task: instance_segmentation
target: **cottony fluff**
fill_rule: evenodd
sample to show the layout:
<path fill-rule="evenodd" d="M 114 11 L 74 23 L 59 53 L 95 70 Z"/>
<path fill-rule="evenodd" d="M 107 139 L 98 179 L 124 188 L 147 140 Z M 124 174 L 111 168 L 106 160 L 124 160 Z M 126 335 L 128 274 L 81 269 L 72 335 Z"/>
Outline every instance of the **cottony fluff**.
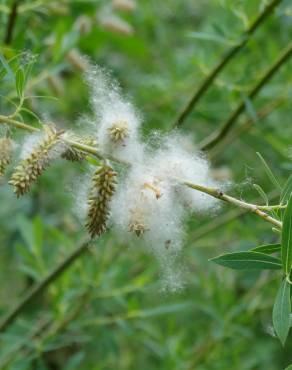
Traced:
<path fill-rule="evenodd" d="M 109 223 L 118 234 L 120 239 L 129 242 L 133 241 L 137 246 L 137 240 L 141 241 L 147 249 L 156 256 L 162 268 L 162 279 L 169 290 L 175 290 L 182 286 L 181 271 L 178 267 L 177 258 L 182 247 L 184 236 L 184 222 L 188 214 L 206 212 L 214 209 L 217 205 L 216 200 L 209 196 L 188 188 L 182 184 L 186 181 L 205 186 L 216 186 L 217 184 L 212 180 L 208 161 L 178 132 L 165 135 L 155 134 L 144 144 L 139 133 L 141 122 L 140 118 L 132 104 L 122 97 L 120 87 L 110 79 L 108 75 L 101 68 L 95 68 L 88 73 L 87 80 L 91 89 L 91 102 L 95 117 L 96 138 L 101 152 L 129 163 L 120 176 L 115 194 L 111 195 L 111 201 L 107 211 Z"/>

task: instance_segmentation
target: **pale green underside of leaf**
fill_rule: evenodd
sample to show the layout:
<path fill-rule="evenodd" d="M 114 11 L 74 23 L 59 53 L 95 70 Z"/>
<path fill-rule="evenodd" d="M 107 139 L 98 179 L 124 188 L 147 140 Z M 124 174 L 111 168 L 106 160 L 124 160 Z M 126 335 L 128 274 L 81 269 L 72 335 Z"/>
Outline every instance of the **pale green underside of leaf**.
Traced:
<path fill-rule="evenodd" d="M 220 265 L 234 269 L 241 270 L 260 269 L 270 269 L 274 270 L 281 269 L 281 260 L 275 257 L 270 256 L 262 253 L 256 252 L 246 251 L 248 252 L 239 252 L 229 253 L 216 257 L 210 260 Z"/>
<path fill-rule="evenodd" d="M 292 192 L 292 176 L 291 174 L 287 181 L 285 185 L 284 186 L 283 190 L 281 194 L 281 202 L 282 204 L 286 204 L 288 202 Z"/>
<path fill-rule="evenodd" d="M 289 330 L 290 326 L 290 314 L 291 310 L 290 295 L 290 284 L 284 279 L 278 291 L 274 305 L 273 310 L 273 323 L 275 331 L 281 342 L 284 346 Z"/>
<path fill-rule="evenodd" d="M 281 186 L 270 168 L 265 160 L 259 152 L 255 153 L 257 154 L 262 163 L 266 173 L 271 182 L 272 183 L 273 183 L 275 187 L 281 190 Z"/>
<path fill-rule="evenodd" d="M 281 251 L 281 244 L 277 243 L 279 244 L 274 244 L 262 245 L 254 248 L 249 251 L 262 253 L 266 254 L 270 254 L 275 253 Z"/>
<path fill-rule="evenodd" d="M 290 197 L 284 216 L 283 222 L 282 241 L 282 255 L 283 269 L 286 274 L 289 274 L 291 269 L 292 261 L 292 197 Z"/>

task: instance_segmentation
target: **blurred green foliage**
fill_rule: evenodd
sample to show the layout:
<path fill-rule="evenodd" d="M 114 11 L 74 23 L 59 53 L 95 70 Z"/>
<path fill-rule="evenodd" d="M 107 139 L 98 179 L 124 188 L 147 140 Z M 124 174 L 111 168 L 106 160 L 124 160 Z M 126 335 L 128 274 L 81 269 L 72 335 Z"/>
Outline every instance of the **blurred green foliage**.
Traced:
<path fill-rule="evenodd" d="M 156 261 L 139 248 L 129 248 L 110 233 L 103 236 L 89 252 L 78 261 L 35 302 L 0 339 L 0 368 L 13 370 L 28 369 L 96 370 L 115 369 L 282 370 L 292 362 L 291 334 L 284 349 L 274 336 L 271 316 L 273 301 L 280 282 L 275 272 L 251 273 L 230 271 L 210 263 L 207 259 L 225 251 L 246 250 L 259 244 L 277 242 L 277 235 L 271 234 L 269 226 L 249 215 L 225 206 L 211 217 L 194 215 L 189 223 L 182 263 L 187 282 L 185 290 L 177 294 L 161 293 L 159 285 L 159 267 Z M 18 101 L 13 73 L 26 66 L 34 59 L 34 65 L 26 86 L 25 119 L 35 125 L 38 119 L 29 112 L 59 123 L 61 127 L 78 129 L 77 121 L 90 111 L 87 88 L 82 78 L 85 68 L 79 55 L 87 55 L 91 61 L 109 68 L 144 116 L 143 131 L 146 137 L 151 129 L 169 130 L 179 112 L 202 80 L 229 46 L 237 41 L 249 23 L 268 1 L 264 0 L 191 0 L 139 1 L 131 12 L 125 12 L 104 0 L 54 1 L 29 0 L 20 2 L 10 44 L 1 43 L 1 59 L 10 61 L 0 84 L 0 113 L 7 115 Z M 78 181 L 83 166 L 59 161 L 47 171 L 30 194 L 21 199 L 16 199 L 6 181 L 1 179 L 0 198 L 0 277 L 0 312 L 2 317 L 16 303 L 28 287 L 41 279 L 83 239 L 85 233 L 73 210 L 75 200 L 71 193 L 72 183 Z M 251 123 L 247 130 L 234 129 L 231 136 L 208 154 L 218 175 L 225 175 L 235 184 L 232 190 L 236 196 L 254 200 L 259 197 L 252 184 L 257 183 L 272 197 L 276 195 L 256 153 L 260 151 L 283 184 L 289 176 L 292 166 L 288 151 L 292 136 L 291 113 L 291 60 L 279 72 L 254 101 L 248 101 L 246 112 L 237 123 L 238 128 L 244 128 L 247 121 Z M 183 126 L 183 130 L 197 143 L 221 125 L 265 69 L 275 60 L 292 36 L 292 1 L 283 0 L 244 48 L 220 75 Z M 0 0 L 0 39 L 5 40 L 10 9 L 15 1 Z M 258 112 L 278 102 L 277 107 L 261 120 L 256 120 Z M 122 23 L 110 24 L 111 11 Z M 16 132 L 19 148 L 24 136 L 22 132 Z"/>

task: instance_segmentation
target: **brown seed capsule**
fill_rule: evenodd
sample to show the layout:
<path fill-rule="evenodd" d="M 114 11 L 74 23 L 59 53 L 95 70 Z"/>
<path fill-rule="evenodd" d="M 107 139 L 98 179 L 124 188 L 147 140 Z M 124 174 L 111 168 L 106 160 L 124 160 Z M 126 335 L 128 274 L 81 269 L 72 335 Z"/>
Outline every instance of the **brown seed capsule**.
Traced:
<path fill-rule="evenodd" d="M 43 172 L 50 164 L 51 160 L 51 154 L 55 147 L 59 143 L 59 138 L 62 132 L 57 132 L 55 128 L 49 126 L 45 126 L 46 136 L 33 151 L 27 158 L 23 159 L 15 169 L 8 184 L 13 185 L 15 194 L 19 197 L 29 191 L 30 187 Z"/>
<path fill-rule="evenodd" d="M 3 176 L 5 172 L 7 166 L 10 164 L 12 156 L 13 146 L 11 139 L 7 138 L 1 138 L 0 141 L 0 176 Z"/>
<path fill-rule="evenodd" d="M 112 2 L 115 9 L 127 12 L 130 12 L 134 10 L 136 6 L 136 4 L 135 0 L 113 0 Z"/>
<path fill-rule="evenodd" d="M 131 219 L 129 223 L 129 231 L 134 233 L 137 235 L 136 236 L 140 237 L 148 230 L 145 224 L 144 219 L 143 213 L 140 207 L 136 207 L 131 210 Z"/>
<path fill-rule="evenodd" d="M 80 149 L 78 149 L 72 146 L 69 146 L 66 150 L 61 156 L 63 158 L 69 161 L 74 162 L 80 162 L 84 160 L 87 154 Z M 77 138 L 72 138 L 78 143 L 90 146 L 95 146 L 95 148 L 97 144 L 96 140 L 89 138 L 81 138 L 83 139 Z"/>
<path fill-rule="evenodd" d="M 123 142 L 129 135 L 129 131 L 127 123 L 123 121 L 115 123 L 112 127 L 111 126 L 108 130 L 110 138 L 114 143 Z"/>
<path fill-rule="evenodd" d="M 129 224 L 129 230 L 130 232 L 134 232 L 138 237 L 142 236 L 145 232 L 146 231 L 147 231 L 144 224 L 136 221 L 134 221 Z"/>
<path fill-rule="evenodd" d="M 126 36 L 130 36 L 130 35 L 134 34 L 134 30 L 132 26 L 127 22 L 121 18 L 117 15 L 113 14 L 109 14 L 102 16 L 98 17 L 98 19 L 101 25 L 104 29 L 108 31 Z"/>
<path fill-rule="evenodd" d="M 86 225 L 85 225 L 88 231 L 92 238 L 96 236 L 100 236 L 106 229 L 107 225 L 107 221 L 110 213 L 109 206 L 110 202 L 115 191 L 116 185 L 116 181 L 117 173 L 109 165 L 105 164 L 99 169 L 94 173 L 92 180 L 92 187 L 89 195 L 88 202 L 89 209 L 88 212 Z"/>

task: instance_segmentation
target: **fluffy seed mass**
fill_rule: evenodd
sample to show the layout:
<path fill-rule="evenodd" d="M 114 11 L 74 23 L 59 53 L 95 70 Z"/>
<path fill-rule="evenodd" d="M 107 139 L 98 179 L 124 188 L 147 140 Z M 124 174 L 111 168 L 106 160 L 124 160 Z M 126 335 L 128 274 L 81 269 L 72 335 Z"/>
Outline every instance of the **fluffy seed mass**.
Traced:
<path fill-rule="evenodd" d="M 92 68 L 87 75 L 87 81 L 90 87 L 91 93 L 91 104 L 95 117 L 97 123 L 96 138 L 99 144 L 99 148 L 103 153 L 111 155 L 123 160 L 127 161 L 129 157 L 133 157 L 138 160 L 142 157 L 143 146 L 141 142 L 139 130 L 141 125 L 141 120 L 139 115 L 131 103 L 122 97 L 120 86 L 116 83 L 112 81 L 110 76 L 102 68 Z"/>
<path fill-rule="evenodd" d="M 183 185 L 185 181 L 206 186 L 214 186 L 218 185 L 212 178 L 208 162 L 190 141 L 178 132 L 167 134 L 154 133 L 146 143 L 142 141 L 140 133 L 141 120 L 140 116 L 130 102 L 123 98 L 120 87 L 100 68 L 92 68 L 86 77 L 91 91 L 91 103 L 94 115 L 96 135 L 101 153 L 112 156 L 129 164 L 122 171 L 117 189 L 114 194 L 116 174 L 112 169 L 106 166 L 96 172 L 93 177 L 92 188 L 88 203 L 89 207 L 86 226 L 91 236 L 100 235 L 105 229 L 108 221 L 112 224 L 120 239 L 136 245 L 138 241 L 149 251 L 156 256 L 162 268 L 162 279 L 169 290 L 176 290 L 183 285 L 181 270 L 178 266 L 177 259 L 182 247 L 184 238 L 184 222 L 188 214 L 196 214 L 212 211 L 217 208 L 217 200 L 207 195 L 190 189 Z"/>

